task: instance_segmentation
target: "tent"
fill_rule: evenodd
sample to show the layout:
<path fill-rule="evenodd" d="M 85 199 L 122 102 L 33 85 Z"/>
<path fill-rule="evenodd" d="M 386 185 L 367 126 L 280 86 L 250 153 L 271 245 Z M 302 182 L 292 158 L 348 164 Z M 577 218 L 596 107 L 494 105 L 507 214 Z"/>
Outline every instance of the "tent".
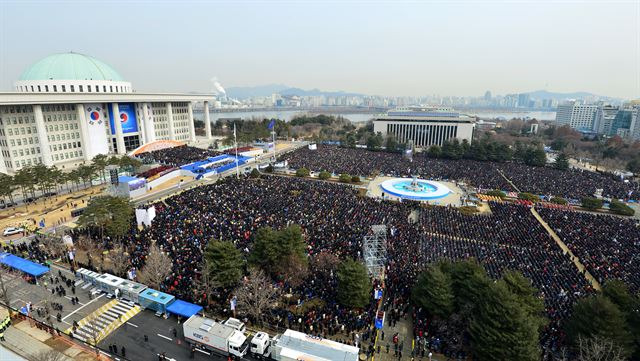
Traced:
<path fill-rule="evenodd" d="M 0 253 L 0 263 L 7 266 L 21 271 L 30 275 L 34 277 L 38 277 L 47 272 L 49 272 L 49 268 L 45 266 L 25 259 L 14 255 L 9 253 Z"/>
<path fill-rule="evenodd" d="M 178 299 L 177 299 L 166 308 L 167 312 L 171 313 L 188 318 L 199 312 L 203 309 L 201 306 L 191 303 Z"/>

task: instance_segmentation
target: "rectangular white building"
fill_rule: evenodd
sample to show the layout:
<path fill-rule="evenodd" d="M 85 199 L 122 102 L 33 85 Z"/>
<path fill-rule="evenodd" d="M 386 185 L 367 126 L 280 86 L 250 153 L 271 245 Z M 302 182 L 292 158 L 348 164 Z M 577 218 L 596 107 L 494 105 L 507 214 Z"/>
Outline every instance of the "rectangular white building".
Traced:
<path fill-rule="evenodd" d="M 395 137 L 398 142 L 402 143 L 413 142 L 414 147 L 424 149 L 434 145 L 442 146 L 445 141 L 454 139 L 471 141 L 473 136 L 474 120 L 449 108 L 437 107 L 404 107 L 394 109 L 386 114 L 375 118 L 373 122 L 375 134 L 380 132 L 384 138 L 391 136 Z"/>

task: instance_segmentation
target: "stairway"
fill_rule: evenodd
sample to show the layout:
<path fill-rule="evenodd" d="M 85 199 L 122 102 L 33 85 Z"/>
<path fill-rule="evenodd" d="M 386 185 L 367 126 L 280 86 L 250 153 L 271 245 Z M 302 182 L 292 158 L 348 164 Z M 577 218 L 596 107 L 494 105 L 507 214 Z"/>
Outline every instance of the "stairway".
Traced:
<path fill-rule="evenodd" d="M 127 301 L 114 299 L 78 322 L 78 327 L 73 334 L 74 337 L 82 341 L 96 345 L 111 333 L 134 316 L 141 311 L 141 307 L 132 303 Z M 66 330 L 67 335 L 73 333 L 73 327 Z"/>

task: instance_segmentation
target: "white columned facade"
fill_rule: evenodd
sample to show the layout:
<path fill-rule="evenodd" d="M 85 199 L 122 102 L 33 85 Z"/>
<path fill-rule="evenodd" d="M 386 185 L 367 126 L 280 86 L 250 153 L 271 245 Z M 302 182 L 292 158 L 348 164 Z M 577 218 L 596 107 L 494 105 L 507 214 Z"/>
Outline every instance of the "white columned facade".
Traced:
<path fill-rule="evenodd" d="M 205 131 L 207 139 L 212 139 L 211 124 L 210 120 L 209 107 L 209 103 L 208 101 L 204 101 L 204 113 Z"/>
<path fill-rule="evenodd" d="M 82 142 L 81 143 L 83 152 L 83 156 L 86 161 L 91 160 L 89 152 L 89 145 L 88 147 L 89 135 L 88 128 L 86 120 L 84 108 L 84 104 L 76 104 L 77 116 L 79 123 Z"/>
<path fill-rule="evenodd" d="M 193 114 L 193 104 L 192 102 L 188 102 L 187 106 L 188 110 L 188 120 L 190 136 L 190 142 L 194 142 L 197 140 L 196 139 Z"/>
<path fill-rule="evenodd" d="M 39 142 L 43 163 L 44 165 L 49 166 L 53 166 L 53 161 L 51 157 L 51 152 L 47 135 L 46 127 L 44 123 L 44 116 L 43 118 L 42 108 L 40 104 L 34 104 L 33 107 L 34 115 L 36 126 Z"/>
<path fill-rule="evenodd" d="M 115 128 L 116 143 L 117 147 L 116 152 L 118 154 L 125 154 L 126 152 L 123 134 L 122 125 L 120 119 L 120 115 L 118 103 L 112 103 L 113 113 L 114 118 L 113 121 Z"/>
<path fill-rule="evenodd" d="M 137 103 L 136 106 L 138 117 L 138 129 L 140 136 L 139 135 L 140 145 L 146 144 L 147 142 L 146 127 L 145 122 L 146 124 L 146 118 L 144 108 L 145 103 Z"/>
<path fill-rule="evenodd" d="M 146 137 L 146 143 L 154 142 L 156 140 L 155 131 L 155 127 L 153 122 L 153 118 L 150 105 L 149 103 L 144 103 L 143 105 L 144 125 Z"/>
<path fill-rule="evenodd" d="M 166 105 L 166 109 L 168 122 L 169 132 L 169 139 L 171 140 L 175 140 L 175 133 L 173 116 L 172 111 L 172 107 L 171 102 L 167 102 Z"/>

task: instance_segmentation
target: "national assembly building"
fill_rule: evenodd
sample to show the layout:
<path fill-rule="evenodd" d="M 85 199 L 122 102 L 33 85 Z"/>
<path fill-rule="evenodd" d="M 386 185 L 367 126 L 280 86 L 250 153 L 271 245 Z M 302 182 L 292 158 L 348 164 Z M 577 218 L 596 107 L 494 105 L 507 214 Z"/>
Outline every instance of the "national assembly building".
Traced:
<path fill-rule="evenodd" d="M 387 114 L 374 118 L 374 133 L 380 132 L 383 137 L 392 136 L 400 143 L 412 142 L 414 147 L 425 149 L 433 145 L 442 146 L 445 141 L 456 139 L 471 141 L 474 127 L 474 119 L 459 113 L 450 108 L 434 107 L 403 107 L 390 110 Z"/>
<path fill-rule="evenodd" d="M 178 94 L 172 93 L 140 93 L 134 91 L 131 83 L 125 80 L 110 66 L 90 56 L 74 53 L 64 53 L 49 56 L 37 62 L 22 73 L 13 92 L 0 92 L 0 172 L 11 174 L 23 167 L 40 163 L 61 168 L 74 168 L 100 154 L 127 154 L 143 145 L 161 141 L 173 141 L 177 143 L 192 143 L 196 141 L 192 106 L 194 102 L 203 102 L 206 138 L 211 140 L 211 128 L 209 118 L 209 101 L 213 101 L 213 95 Z"/>

